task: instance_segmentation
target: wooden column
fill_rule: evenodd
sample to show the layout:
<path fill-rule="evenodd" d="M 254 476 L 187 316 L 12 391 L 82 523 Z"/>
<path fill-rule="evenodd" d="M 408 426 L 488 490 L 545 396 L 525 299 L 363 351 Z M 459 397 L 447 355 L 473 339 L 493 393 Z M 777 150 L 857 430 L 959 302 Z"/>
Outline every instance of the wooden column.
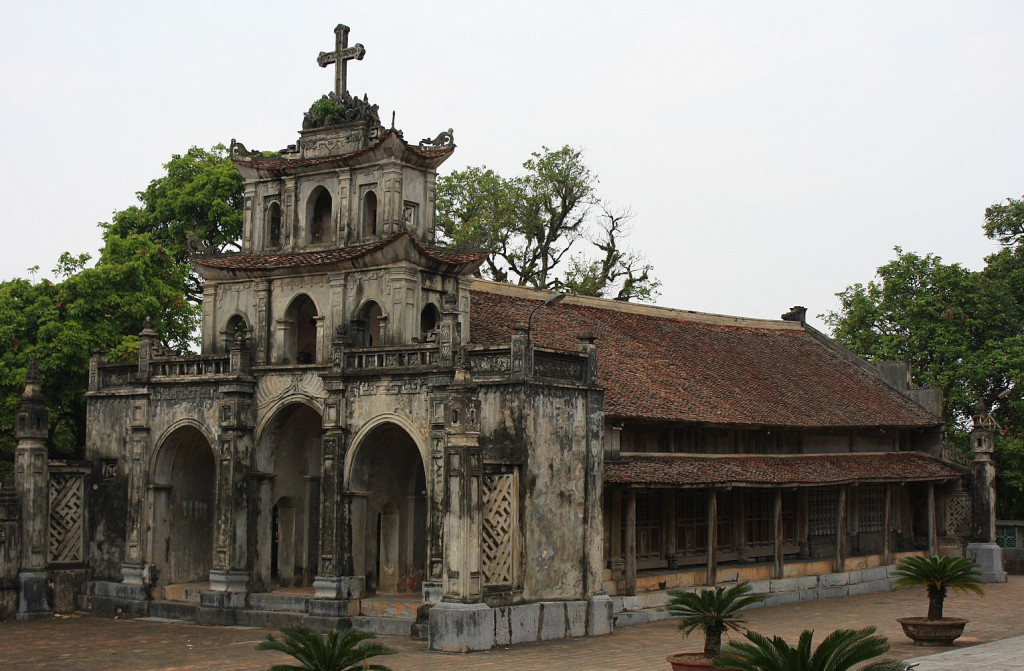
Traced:
<path fill-rule="evenodd" d="M 847 486 L 840 486 L 838 493 L 837 500 L 836 523 L 836 550 L 834 572 L 841 572 L 845 569 L 846 546 L 847 506 Z"/>
<path fill-rule="evenodd" d="M 707 570 L 706 583 L 709 587 L 715 585 L 717 581 L 717 549 L 718 541 L 717 532 L 718 504 L 717 490 L 709 489 L 707 493 L 707 560 Z"/>
<path fill-rule="evenodd" d="M 807 488 L 802 488 L 798 491 L 797 498 L 797 540 L 799 547 L 799 559 L 808 559 L 810 555 L 809 532 L 809 492 Z"/>
<path fill-rule="evenodd" d="M 929 556 L 937 554 L 937 536 L 936 523 L 935 496 L 935 486 L 933 482 L 929 482 L 927 490 L 927 503 L 928 509 L 927 513 L 928 535 L 928 552 Z"/>
<path fill-rule="evenodd" d="M 625 589 L 627 595 L 635 595 L 637 590 L 636 547 L 636 492 L 632 489 L 627 490 L 626 503 L 625 558 Z"/>
<path fill-rule="evenodd" d="M 677 568 L 676 555 L 678 547 L 677 530 L 677 493 L 673 490 L 669 490 L 663 497 L 665 509 L 663 518 L 666 525 L 666 531 L 665 535 L 666 539 L 665 548 L 667 568 L 672 569 Z"/>
<path fill-rule="evenodd" d="M 781 489 L 776 489 L 774 493 L 773 510 L 773 531 L 774 553 L 774 578 L 784 578 L 783 526 L 782 513 L 782 503 L 783 493 Z"/>
<path fill-rule="evenodd" d="M 733 498 L 733 508 L 735 515 L 733 525 L 734 539 L 738 560 L 741 564 L 748 561 L 748 550 L 746 532 L 747 504 L 746 490 L 732 490 L 731 494 Z"/>
<path fill-rule="evenodd" d="M 889 565 L 891 558 L 891 544 L 892 524 L 891 520 L 892 514 L 892 497 L 891 484 L 885 483 L 883 493 L 883 528 L 882 561 L 883 565 Z"/>

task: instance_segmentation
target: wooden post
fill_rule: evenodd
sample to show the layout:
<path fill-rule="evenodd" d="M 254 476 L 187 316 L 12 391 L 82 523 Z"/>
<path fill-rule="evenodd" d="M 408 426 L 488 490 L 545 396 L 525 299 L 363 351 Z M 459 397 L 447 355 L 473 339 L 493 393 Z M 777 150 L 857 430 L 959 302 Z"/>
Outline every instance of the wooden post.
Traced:
<path fill-rule="evenodd" d="M 927 490 L 927 501 L 928 509 L 927 513 L 928 533 L 928 552 L 929 556 L 935 555 L 937 551 L 936 511 L 935 508 L 935 487 L 934 482 L 929 482 Z"/>
<path fill-rule="evenodd" d="M 733 498 L 733 508 L 735 515 L 733 526 L 734 537 L 738 561 L 742 563 L 748 562 L 748 550 L 746 532 L 747 510 L 747 490 L 733 490 L 732 494 Z"/>
<path fill-rule="evenodd" d="M 678 547 L 677 530 L 677 494 L 675 490 L 671 490 L 663 495 L 664 507 L 664 518 L 666 526 L 665 539 L 666 537 L 665 548 L 666 560 L 668 569 L 677 569 L 676 555 Z"/>
<path fill-rule="evenodd" d="M 834 572 L 841 572 L 845 569 L 846 547 L 846 531 L 847 521 L 846 517 L 847 509 L 847 486 L 840 486 L 837 498 L 836 533 L 836 550 Z"/>
<path fill-rule="evenodd" d="M 780 579 L 784 577 L 783 527 L 782 512 L 782 489 L 776 489 L 774 493 L 773 510 L 773 531 L 774 553 L 774 577 Z"/>
<path fill-rule="evenodd" d="M 798 491 L 797 498 L 797 540 L 799 547 L 799 559 L 808 559 L 810 555 L 809 532 L 809 492 L 807 488 L 802 488 Z"/>
<path fill-rule="evenodd" d="M 637 590 L 636 545 L 636 492 L 632 489 L 627 490 L 626 505 L 625 558 L 625 589 L 627 595 L 635 595 Z"/>
<path fill-rule="evenodd" d="M 882 560 L 883 565 L 888 565 L 891 560 L 891 545 L 892 523 L 891 519 L 892 513 L 892 493 L 890 483 L 884 484 L 883 503 L 883 529 Z"/>
<path fill-rule="evenodd" d="M 718 536 L 717 531 L 718 505 L 717 490 L 713 489 L 709 489 L 707 493 L 707 512 L 708 518 L 707 522 L 708 526 L 707 531 L 707 569 L 706 584 L 713 587 L 717 581 L 717 554 Z"/>

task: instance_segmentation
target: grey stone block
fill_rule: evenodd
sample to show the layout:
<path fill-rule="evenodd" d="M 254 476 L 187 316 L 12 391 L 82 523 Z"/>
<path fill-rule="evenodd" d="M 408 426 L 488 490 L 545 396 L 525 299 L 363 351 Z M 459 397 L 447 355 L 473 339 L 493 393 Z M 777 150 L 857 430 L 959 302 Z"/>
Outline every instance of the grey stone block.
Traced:
<path fill-rule="evenodd" d="M 890 580 L 884 579 L 882 580 L 865 581 L 855 584 L 848 585 L 848 594 L 851 595 L 865 594 L 890 590 Z"/>
<path fill-rule="evenodd" d="M 795 593 L 798 597 L 800 601 L 813 601 L 817 600 L 821 597 L 819 588 L 813 588 L 799 591 Z"/>
<path fill-rule="evenodd" d="M 467 652 L 488 650 L 493 647 L 495 624 L 495 610 L 483 604 L 463 604 L 443 602 L 432 607 L 429 613 L 429 629 L 428 646 L 430 650 L 453 652 Z"/>
<path fill-rule="evenodd" d="M 830 587 L 823 587 L 819 588 L 819 598 L 827 598 L 844 597 L 849 595 L 849 586 L 845 585 L 840 586 Z"/>
<path fill-rule="evenodd" d="M 978 570 L 981 574 L 980 581 L 986 583 L 1003 583 L 1007 581 L 1007 574 L 1003 567 L 1002 548 L 993 543 L 969 543 L 966 549 L 966 555 L 975 561 Z"/>
<path fill-rule="evenodd" d="M 566 619 L 565 604 L 562 602 L 541 602 L 540 635 L 540 640 L 544 641 L 562 639 L 566 637 Z"/>
<path fill-rule="evenodd" d="M 830 573 L 826 574 L 818 575 L 817 581 L 818 587 L 824 588 L 828 588 L 840 586 L 845 586 L 849 584 L 849 576 L 845 573 Z"/>
<path fill-rule="evenodd" d="M 646 611 L 625 611 L 614 615 L 614 628 L 622 627 L 651 622 L 650 613 Z"/>
<path fill-rule="evenodd" d="M 751 593 L 756 594 L 763 594 L 771 592 L 772 583 L 776 581 L 765 579 L 767 580 L 759 580 L 749 581 L 749 585 L 751 586 Z"/>
<path fill-rule="evenodd" d="M 585 601 L 574 601 L 565 603 L 568 636 L 575 638 L 585 636 L 587 632 L 587 619 L 588 603 Z"/>
<path fill-rule="evenodd" d="M 494 609 L 495 624 L 494 641 L 494 646 L 507 646 L 512 643 L 511 630 L 511 615 L 512 607 L 504 606 L 506 607 L 499 607 Z"/>
<path fill-rule="evenodd" d="M 376 634 L 402 636 L 410 636 L 414 620 L 407 618 L 376 617 L 370 616 L 356 616 L 351 618 L 352 625 L 356 630 L 372 632 Z M 488 634 L 488 639 L 493 640 L 493 623 Z"/>
<path fill-rule="evenodd" d="M 540 612 L 540 604 L 532 603 L 510 607 L 510 631 L 512 644 L 537 641 L 539 636 Z"/>
<path fill-rule="evenodd" d="M 587 635 L 594 636 L 611 634 L 613 629 L 614 623 L 612 605 L 612 599 L 606 595 L 596 595 L 591 597 L 588 604 L 587 623 Z"/>

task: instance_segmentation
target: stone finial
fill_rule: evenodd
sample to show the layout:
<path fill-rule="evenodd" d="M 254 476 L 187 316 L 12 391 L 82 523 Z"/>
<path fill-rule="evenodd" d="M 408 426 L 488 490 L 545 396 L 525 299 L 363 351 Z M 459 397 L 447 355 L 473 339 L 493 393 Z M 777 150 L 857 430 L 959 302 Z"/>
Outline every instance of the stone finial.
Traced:
<path fill-rule="evenodd" d="M 44 398 L 41 390 L 41 374 L 36 360 L 31 360 L 28 364 L 26 371 L 26 382 L 22 397 L 23 400 L 35 400 Z"/>
<path fill-rule="evenodd" d="M 802 323 L 806 322 L 807 307 L 797 305 L 792 307 L 789 311 L 781 315 L 781 319 L 787 321 L 793 321 Z"/>
<path fill-rule="evenodd" d="M 158 335 L 154 329 L 154 325 L 153 321 L 151 317 L 148 316 L 144 318 L 142 331 L 139 333 L 140 337 L 155 337 Z"/>

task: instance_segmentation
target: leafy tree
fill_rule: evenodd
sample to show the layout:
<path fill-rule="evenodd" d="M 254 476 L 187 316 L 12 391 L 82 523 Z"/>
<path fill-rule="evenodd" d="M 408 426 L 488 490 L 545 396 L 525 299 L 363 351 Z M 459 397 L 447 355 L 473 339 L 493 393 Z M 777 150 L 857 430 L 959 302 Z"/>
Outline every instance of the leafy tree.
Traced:
<path fill-rule="evenodd" d="M 976 566 L 974 560 L 968 557 L 944 556 L 918 557 L 912 556 L 901 559 L 893 574 L 896 578 L 892 585 L 893 589 L 909 586 L 922 586 L 926 588 L 929 601 L 927 620 L 943 620 L 944 601 L 950 588 L 962 593 L 973 592 L 983 596 L 984 592 L 980 581 L 981 575 Z"/>
<path fill-rule="evenodd" d="M 165 166 L 166 174 L 151 181 L 146 189 L 137 193 L 140 204 L 114 213 L 112 221 L 104 226 L 110 233 L 122 237 L 132 234 L 148 233 L 155 242 L 162 246 L 179 262 L 186 262 L 191 252 L 188 247 L 188 234 L 192 233 L 200 241 L 211 248 L 240 250 L 239 241 L 242 231 L 243 178 L 234 166 L 225 146 L 219 143 L 208 151 L 193 145 L 184 155 L 174 154 Z M 198 303 L 202 298 L 201 280 L 193 273 L 189 273 L 183 282 L 183 291 L 190 301 Z"/>
<path fill-rule="evenodd" d="M 105 244 L 95 265 L 88 268 L 89 256 L 63 253 L 53 271 L 57 281 L 43 280 L 36 283 L 20 278 L 0 282 L 0 430 L 0 457 L 10 461 L 16 443 L 13 434 L 14 417 L 23 391 L 26 368 L 30 360 L 38 360 L 50 414 L 49 448 L 52 456 L 79 457 L 84 443 L 88 360 L 94 348 L 104 349 L 112 360 L 131 358 L 138 349 L 138 333 L 146 316 L 152 317 L 167 346 L 182 348 L 190 346 L 199 319 L 198 308 L 183 299 L 181 288 L 188 270 L 147 235 L 117 236 L 108 231 L 104 235 Z"/>
<path fill-rule="evenodd" d="M 378 664 L 364 665 L 363 661 L 377 656 L 395 654 L 395 649 L 367 640 L 374 638 L 374 634 L 350 629 L 329 631 L 325 636 L 313 629 L 301 625 L 281 628 L 282 639 L 278 640 L 271 635 L 257 645 L 257 649 L 281 652 L 296 658 L 300 665 L 273 665 L 269 671 L 356 671 L 367 668 L 377 671 L 390 671 L 389 667 Z"/>
<path fill-rule="evenodd" d="M 834 631 L 812 650 L 813 630 L 803 630 L 795 647 L 790 645 L 778 635 L 770 639 L 756 632 L 749 632 L 745 635 L 747 642 L 731 641 L 714 661 L 714 668 L 741 671 L 846 671 L 889 650 L 889 643 L 883 636 L 877 635 L 874 626 L 858 630 L 842 629 Z M 904 663 L 896 661 L 884 661 L 864 667 L 863 671 L 901 670 L 907 668 Z"/>
<path fill-rule="evenodd" d="M 878 269 L 876 279 L 865 285 L 857 283 L 839 294 L 841 308 L 824 316 L 838 342 L 868 360 L 905 360 L 911 364 L 916 384 L 942 388 L 948 441 L 966 448 L 966 436 L 974 406 L 980 400 L 1002 427 L 996 438 L 996 456 L 999 517 L 1008 518 L 1024 517 L 1024 388 L 1020 384 L 1024 377 L 1024 246 L 1020 245 L 1024 228 L 1024 202 L 1011 199 L 986 209 L 985 234 L 1001 242 L 1005 247 L 987 258 L 985 267 L 976 273 L 957 264 L 944 264 L 939 256 L 908 253 L 896 247 L 896 258 Z"/>
<path fill-rule="evenodd" d="M 651 275 L 652 267 L 638 254 L 622 247 L 622 238 L 629 233 L 630 211 L 614 212 L 596 198 L 597 176 L 585 165 L 581 151 L 565 145 L 556 151 L 544 147 L 522 165 L 526 174 L 508 179 L 485 167 L 471 167 L 440 178 L 437 187 L 437 220 L 442 238 L 458 248 L 483 249 L 490 254 L 482 270 L 487 278 L 527 286 L 599 296 L 610 296 L 622 300 L 655 298 L 659 284 Z M 580 242 L 589 245 L 592 252 L 571 254 Z"/>

